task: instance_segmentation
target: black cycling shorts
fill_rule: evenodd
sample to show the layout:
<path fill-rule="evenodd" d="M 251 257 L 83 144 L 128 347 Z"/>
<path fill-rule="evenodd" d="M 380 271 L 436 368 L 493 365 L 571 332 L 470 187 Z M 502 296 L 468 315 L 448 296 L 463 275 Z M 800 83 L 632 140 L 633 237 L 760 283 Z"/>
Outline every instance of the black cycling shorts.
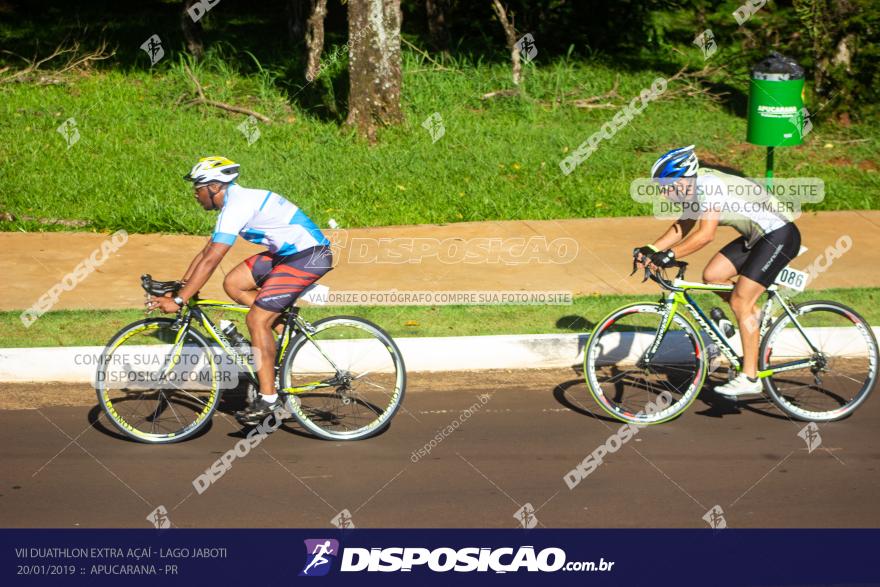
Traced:
<path fill-rule="evenodd" d="M 286 256 L 278 256 L 267 252 L 254 255 L 244 261 L 250 269 L 254 279 L 260 290 L 255 301 L 256 306 L 269 311 L 279 313 L 288 307 L 292 306 L 303 290 L 332 269 L 332 254 L 329 246 L 317 246 Z"/>
<path fill-rule="evenodd" d="M 772 284 L 780 271 L 797 256 L 800 249 L 801 237 L 799 230 L 793 223 L 789 223 L 777 229 L 766 234 L 757 241 L 751 249 L 746 248 L 746 241 L 745 237 L 738 238 L 723 247 L 720 252 L 736 267 L 738 274 L 758 282 L 766 288 Z"/>

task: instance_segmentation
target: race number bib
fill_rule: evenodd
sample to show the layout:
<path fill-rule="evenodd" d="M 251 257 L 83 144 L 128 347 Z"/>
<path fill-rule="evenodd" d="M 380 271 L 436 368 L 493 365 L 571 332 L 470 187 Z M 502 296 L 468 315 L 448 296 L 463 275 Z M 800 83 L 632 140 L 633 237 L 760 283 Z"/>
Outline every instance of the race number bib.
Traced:
<path fill-rule="evenodd" d="M 789 267 L 785 267 L 780 272 L 776 278 L 775 283 L 781 286 L 795 290 L 799 292 L 803 292 L 807 284 L 808 278 L 808 274 L 804 272 L 793 269 Z"/>

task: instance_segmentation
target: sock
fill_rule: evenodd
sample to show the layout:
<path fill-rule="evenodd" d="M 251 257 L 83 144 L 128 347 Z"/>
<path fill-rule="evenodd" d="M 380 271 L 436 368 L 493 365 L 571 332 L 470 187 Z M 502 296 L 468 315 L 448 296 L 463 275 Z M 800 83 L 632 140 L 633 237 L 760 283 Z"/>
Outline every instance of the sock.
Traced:
<path fill-rule="evenodd" d="M 754 378 L 746 376 L 749 381 L 753 383 L 758 381 L 758 378 L 756 377 Z"/>
<path fill-rule="evenodd" d="M 263 394 L 261 396 L 263 400 L 269 403 L 274 403 L 278 398 L 278 394 L 276 393 L 271 395 Z"/>

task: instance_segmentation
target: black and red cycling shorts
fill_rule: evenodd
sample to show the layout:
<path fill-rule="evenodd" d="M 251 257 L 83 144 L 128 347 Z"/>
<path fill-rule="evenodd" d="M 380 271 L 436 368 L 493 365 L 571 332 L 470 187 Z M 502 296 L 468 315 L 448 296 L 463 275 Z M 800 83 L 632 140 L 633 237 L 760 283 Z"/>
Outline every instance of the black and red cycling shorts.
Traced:
<path fill-rule="evenodd" d="M 293 305 L 302 291 L 332 269 L 332 254 L 329 246 L 316 246 L 290 255 L 280 256 L 266 252 L 253 255 L 244 261 L 249 268 L 256 283 L 260 290 L 255 301 L 255 305 L 265 310 L 278 313 Z"/>

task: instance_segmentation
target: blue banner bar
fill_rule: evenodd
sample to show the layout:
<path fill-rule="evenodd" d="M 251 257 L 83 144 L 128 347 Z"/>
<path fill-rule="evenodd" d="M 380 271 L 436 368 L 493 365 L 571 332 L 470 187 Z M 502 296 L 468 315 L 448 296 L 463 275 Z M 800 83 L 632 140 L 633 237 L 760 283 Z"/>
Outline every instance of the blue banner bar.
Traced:
<path fill-rule="evenodd" d="M 454 584 L 651 585 L 771 586 L 782 585 L 880 585 L 880 575 L 875 558 L 880 539 L 880 530 L 616 530 L 381 530 L 177 529 L 136 530 L 0 529 L 2 560 L 0 578 L 4 585 L 128 585 L 133 584 L 176 585 L 307 585 L 310 580 L 326 585 L 367 581 L 372 583 L 449 585 Z"/>

